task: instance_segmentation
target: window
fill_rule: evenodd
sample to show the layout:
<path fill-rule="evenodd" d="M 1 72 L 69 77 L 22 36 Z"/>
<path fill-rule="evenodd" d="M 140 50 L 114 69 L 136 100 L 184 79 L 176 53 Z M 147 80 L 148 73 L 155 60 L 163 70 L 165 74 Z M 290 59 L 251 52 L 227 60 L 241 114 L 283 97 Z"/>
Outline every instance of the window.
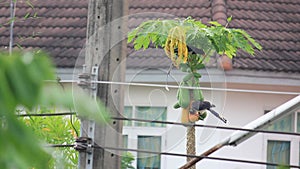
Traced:
<path fill-rule="evenodd" d="M 273 163 L 284 164 L 288 165 L 290 162 L 290 142 L 288 141 L 279 141 L 269 140 L 267 144 L 267 162 Z M 267 166 L 267 169 L 276 169 L 276 166 Z"/>
<path fill-rule="evenodd" d="M 294 138 L 296 138 L 297 137 L 283 135 L 285 134 L 279 135 L 265 134 L 266 138 L 266 158 L 267 162 L 274 163 L 283 164 L 288 165 L 295 162 L 300 165 L 300 148 L 297 147 L 300 146 L 299 140 Z M 275 131 L 292 132 L 300 132 L 300 115 L 299 110 L 295 112 L 289 113 L 289 114 L 273 122 L 265 129 Z M 266 169 L 276 169 L 279 167 L 269 165 Z M 298 155 L 299 153 L 299 157 L 298 159 Z"/>
<path fill-rule="evenodd" d="M 124 110 L 123 116 L 126 118 L 132 118 L 133 116 L 132 117 L 133 107 L 131 106 L 126 106 L 125 105 Z M 124 120 L 123 123 L 124 126 L 132 126 L 132 121 L 128 120 Z"/>
<path fill-rule="evenodd" d="M 294 122 L 293 124 L 293 114 L 288 114 L 290 115 L 284 116 L 284 117 L 277 120 L 271 125 L 267 128 L 268 130 L 277 131 L 292 132 L 294 127 L 293 126 Z"/>
<path fill-rule="evenodd" d="M 144 153 L 138 152 L 137 167 L 137 169 L 160 169 L 161 160 L 160 155 L 148 153 Z M 159 152 L 161 151 L 161 137 L 159 136 L 138 136 L 138 149 L 141 150 L 145 150 Z"/>
<path fill-rule="evenodd" d="M 134 106 L 136 107 L 130 106 L 125 106 L 124 109 L 124 114 L 123 114 L 125 118 L 135 118 L 147 120 L 154 120 L 165 121 L 167 116 L 167 107 L 158 107 L 140 106 Z M 158 123 L 145 122 L 127 121 L 127 120 L 123 122 L 124 126 L 129 126 L 148 127 L 164 127 L 167 125 Z"/>
<path fill-rule="evenodd" d="M 166 120 L 167 108 L 165 107 L 137 107 L 136 110 L 136 116 L 138 119 L 153 120 L 158 120 L 162 121 Z M 165 124 L 158 123 L 142 122 L 136 122 L 137 126 L 150 127 L 165 127 Z"/>

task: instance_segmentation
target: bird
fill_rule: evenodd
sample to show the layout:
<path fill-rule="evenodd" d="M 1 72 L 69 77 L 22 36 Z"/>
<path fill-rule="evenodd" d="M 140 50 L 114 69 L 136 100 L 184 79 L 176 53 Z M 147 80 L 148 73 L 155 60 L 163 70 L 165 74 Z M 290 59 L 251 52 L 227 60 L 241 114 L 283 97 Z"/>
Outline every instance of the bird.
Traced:
<path fill-rule="evenodd" d="M 206 53 L 201 49 L 193 46 L 188 45 L 190 46 L 187 46 L 188 50 L 188 52 L 191 52 L 191 54 L 198 54 L 202 55 Z"/>
<path fill-rule="evenodd" d="M 187 45 L 188 52 L 192 54 L 198 54 L 202 55 L 206 53 L 201 49 L 193 46 Z M 176 48 L 175 47 L 174 51 L 177 55 L 178 52 L 178 49 Z"/>
<path fill-rule="evenodd" d="M 216 106 L 207 101 L 193 101 L 191 105 L 191 111 L 190 109 L 191 114 L 193 112 L 200 112 L 204 110 L 208 110 L 210 112 L 219 119 L 225 123 L 227 123 L 227 120 L 218 113 L 212 109 L 210 109 Z"/>

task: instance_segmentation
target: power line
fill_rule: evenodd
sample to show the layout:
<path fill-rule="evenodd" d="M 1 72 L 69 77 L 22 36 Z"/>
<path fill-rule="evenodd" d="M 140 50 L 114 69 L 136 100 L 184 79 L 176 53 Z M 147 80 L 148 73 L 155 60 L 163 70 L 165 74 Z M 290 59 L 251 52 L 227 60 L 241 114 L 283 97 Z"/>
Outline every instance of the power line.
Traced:
<path fill-rule="evenodd" d="M 150 120 L 131 118 L 113 117 L 112 118 L 112 119 L 117 120 L 125 120 L 143 122 L 157 123 L 164 124 L 179 125 L 183 126 L 187 126 L 192 127 L 192 126 L 196 127 L 209 128 L 219 129 L 228 130 L 236 130 L 252 132 L 259 133 L 280 134 L 287 135 L 291 135 L 300 136 L 300 133 L 288 132 L 275 131 L 256 129 L 250 129 L 234 127 L 219 126 L 213 125 L 195 124 L 189 123 L 185 123 L 166 121 L 154 120 Z"/>
<path fill-rule="evenodd" d="M 74 112 L 64 112 L 60 113 L 49 113 L 35 114 L 17 114 L 18 117 L 27 117 L 36 116 L 40 117 L 51 116 L 59 116 L 72 115 L 76 115 L 76 113 Z"/>
<path fill-rule="evenodd" d="M 189 123 L 184 123 L 168 121 L 152 120 L 141 119 L 133 118 L 115 117 L 111 117 L 111 119 L 116 120 L 130 121 L 145 122 L 153 123 L 166 124 L 174 125 L 187 126 L 192 127 L 192 126 L 196 127 L 209 128 L 225 130 L 236 130 L 252 132 L 259 133 L 279 134 L 285 135 L 289 135 L 300 136 L 300 133 L 290 132 L 275 131 L 256 129 L 250 129 L 235 127 L 220 126 L 214 125 L 197 124 Z M 63 112 L 65 113 L 61 113 L 37 114 L 24 114 L 16 115 L 20 117 L 33 116 L 57 116 L 72 115 L 77 114 L 74 112 Z"/>
<path fill-rule="evenodd" d="M 283 92 L 279 91 L 263 90 L 256 90 L 240 89 L 222 88 L 201 87 L 190 87 L 186 86 L 170 85 L 143 83 L 122 82 L 103 81 L 91 81 L 91 83 L 97 83 L 104 84 L 117 85 L 136 86 L 148 87 L 167 88 L 173 88 L 177 89 L 179 88 L 192 89 L 196 89 L 212 91 L 234 92 L 252 93 L 271 94 L 290 95 L 300 95 L 300 92 Z M 80 81 L 75 80 L 61 80 L 58 82 L 63 83 L 76 83 Z M 58 81 L 52 80 L 46 80 L 46 82 L 56 82 Z"/>
<path fill-rule="evenodd" d="M 214 160 L 226 161 L 233 162 L 245 163 L 262 165 L 279 166 L 281 166 L 291 168 L 300 168 L 300 166 L 292 165 L 284 165 L 276 163 L 264 162 L 259 161 L 245 160 L 229 158 L 216 157 L 202 156 L 193 155 L 177 153 L 160 152 L 154 151 L 142 150 L 138 149 L 120 148 L 112 147 L 100 146 L 96 144 L 96 145 L 91 146 L 94 148 L 98 148 L 111 150 L 124 151 L 130 151 L 144 153 L 162 155 L 174 156 L 183 157 L 201 158 L 205 159 Z M 59 147 L 57 148 L 66 147 L 72 147 L 76 146 L 72 144 L 64 145 L 55 144 L 53 145 L 46 145 L 49 147 Z"/>

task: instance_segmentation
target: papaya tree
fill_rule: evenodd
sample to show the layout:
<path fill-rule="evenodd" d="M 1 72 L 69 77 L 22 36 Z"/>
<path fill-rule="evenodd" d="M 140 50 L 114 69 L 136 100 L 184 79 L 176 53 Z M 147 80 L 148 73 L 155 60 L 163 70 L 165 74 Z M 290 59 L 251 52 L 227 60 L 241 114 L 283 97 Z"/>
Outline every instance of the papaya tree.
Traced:
<path fill-rule="evenodd" d="M 210 21 L 208 26 L 201 22 L 190 17 L 186 18 L 187 19 L 163 20 L 158 19 L 146 21 L 142 23 L 136 28 L 130 31 L 128 35 L 128 43 L 133 42 L 135 50 L 144 49 L 144 50 L 152 46 L 164 49 L 165 53 L 171 60 L 174 66 L 182 71 L 187 73 L 180 83 L 180 88 L 178 89 L 177 98 L 178 102 L 174 106 L 174 108 L 182 108 L 182 115 L 181 119 L 183 123 L 194 122 L 198 120 L 204 120 L 206 116 L 206 112 L 190 112 L 190 106 L 193 101 L 202 101 L 204 100 L 202 92 L 199 88 L 200 86 L 199 81 L 201 74 L 197 71 L 204 68 L 206 63 L 214 53 L 227 56 L 232 59 L 236 54 L 239 49 L 243 50 L 252 55 L 254 54 L 254 49 L 256 48 L 260 50 L 262 48 L 248 33 L 241 29 L 227 28 L 228 25 L 231 20 L 231 16 L 227 20 L 228 23 L 224 26 L 215 21 Z M 193 89 L 189 89 L 189 87 L 194 87 Z"/>
<path fill-rule="evenodd" d="M 164 49 L 165 53 L 171 60 L 174 66 L 186 74 L 181 81 L 177 94 L 177 98 L 178 102 L 174 105 L 175 109 L 182 107 L 181 120 L 182 123 L 193 123 L 199 120 L 204 120 L 207 115 L 206 110 L 194 109 L 193 103 L 199 103 L 198 105 L 205 103 L 203 95 L 200 86 L 199 80 L 201 76 L 198 71 L 203 68 L 213 54 L 226 55 L 231 59 L 235 56 L 238 50 L 240 49 L 252 55 L 254 54 L 254 49 L 256 48 L 260 50 L 262 47 L 246 32 L 240 29 L 226 28 L 231 20 L 231 16 L 227 20 L 227 24 L 224 26 L 215 21 L 210 21 L 208 26 L 201 22 L 190 17 L 186 19 L 166 20 L 151 20 L 143 22 L 136 28 L 129 32 L 128 37 L 128 43 L 133 42 L 135 50 L 144 49 L 151 47 L 161 48 Z M 186 148 L 187 154 L 195 155 L 196 150 L 195 145 L 195 126 L 190 126 L 187 130 L 187 141 Z M 192 157 L 187 157 L 187 161 L 191 161 Z"/>

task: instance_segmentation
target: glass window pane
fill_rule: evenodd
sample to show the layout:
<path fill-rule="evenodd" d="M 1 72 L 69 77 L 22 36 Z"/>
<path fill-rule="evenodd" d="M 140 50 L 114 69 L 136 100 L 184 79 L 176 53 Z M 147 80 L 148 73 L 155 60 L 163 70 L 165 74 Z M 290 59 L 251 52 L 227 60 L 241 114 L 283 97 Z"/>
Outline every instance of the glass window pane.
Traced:
<path fill-rule="evenodd" d="M 160 164 L 161 162 L 160 155 L 148 153 L 144 153 L 138 152 L 137 169 L 160 169 Z M 138 136 L 138 149 L 141 150 L 145 150 L 159 152 L 161 151 L 161 137 L 159 136 Z"/>
<path fill-rule="evenodd" d="M 124 110 L 123 116 L 126 118 L 132 118 L 133 116 L 132 117 L 133 111 L 133 110 L 132 106 L 126 106 L 125 105 Z M 123 126 L 132 126 L 132 121 L 126 120 L 123 121 Z"/>
<path fill-rule="evenodd" d="M 153 120 L 165 121 L 166 120 L 167 112 L 167 108 L 165 107 L 137 107 L 136 110 L 136 116 L 138 119 Z M 137 126 L 150 127 L 165 127 L 165 124 L 158 123 L 144 122 L 137 122 L 136 124 Z"/>
<path fill-rule="evenodd" d="M 267 149 L 267 162 L 273 163 L 286 164 L 286 165 L 290 163 L 290 142 L 288 141 L 278 141 L 268 140 Z M 276 166 L 267 166 L 267 169 L 276 169 Z"/>
<path fill-rule="evenodd" d="M 286 116 L 273 122 L 270 126 L 267 127 L 267 130 L 278 131 L 293 132 L 293 114 L 290 114 Z"/>

